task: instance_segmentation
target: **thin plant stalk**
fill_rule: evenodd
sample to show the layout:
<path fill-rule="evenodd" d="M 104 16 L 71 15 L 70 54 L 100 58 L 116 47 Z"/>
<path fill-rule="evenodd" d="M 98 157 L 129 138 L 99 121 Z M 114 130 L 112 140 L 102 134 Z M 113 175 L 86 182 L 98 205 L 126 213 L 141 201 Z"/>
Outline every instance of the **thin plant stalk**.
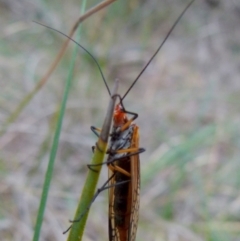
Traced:
<path fill-rule="evenodd" d="M 94 197 L 97 183 L 98 181 L 100 172 L 102 167 L 101 162 L 102 164 L 107 148 L 108 140 L 112 121 L 113 113 L 117 96 L 116 97 L 118 86 L 118 80 L 116 80 L 114 87 L 112 92 L 113 94 L 109 103 L 107 112 L 101 131 L 100 136 L 97 142 L 93 157 L 91 162 L 92 166 L 98 164 L 94 168 L 95 171 L 89 170 L 82 192 L 80 200 L 76 211 L 74 220 L 77 220 L 82 214 L 82 218 L 78 222 L 74 222 L 71 226 L 70 232 L 67 241 L 81 241 L 89 212 L 89 208 Z"/>
<path fill-rule="evenodd" d="M 52 144 L 50 156 L 46 173 L 42 191 L 41 199 L 37 216 L 37 218 L 34 232 L 33 241 L 37 241 L 39 240 L 42 224 L 48 196 L 50 185 L 52 179 L 52 175 L 58 147 L 60 136 L 61 131 L 62 127 L 63 119 L 65 113 L 66 105 L 69 94 L 69 93 L 73 78 L 73 72 L 77 55 L 78 50 L 78 46 L 76 46 L 73 52 L 68 75 L 65 86 L 64 91 L 63 97 L 59 112 L 59 117 L 58 117 L 56 129 L 53 140 L 53 144 Z M 84 0 L 82 4 L 81 10 L 82 14 L 85 11 L 86 1 L 87 0 Z M 82 29 L 79 29 L 78 40 L 79 42 L 80 36 L 80 30 Z"/>

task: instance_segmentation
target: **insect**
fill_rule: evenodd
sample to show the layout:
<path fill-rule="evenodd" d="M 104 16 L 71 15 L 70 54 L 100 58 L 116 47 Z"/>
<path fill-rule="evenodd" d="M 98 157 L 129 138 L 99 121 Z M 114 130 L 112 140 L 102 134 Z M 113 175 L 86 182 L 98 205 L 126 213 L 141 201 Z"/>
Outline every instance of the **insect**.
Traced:
<path fill-rule="evenodd" d="M 134 241 L 136 237 L 137 226 L 138 222 L 139 201 L 140 183 L 140 167 L 139 154 L 146 150 L 139 148 L 139 128 L 133 121 L 139 116 L 137 114 L 126 110 L 123 104 L 123 101 L 133 87 L 164 44 L 183 15 L 194 1 L 192 0 L 186 7 L 177 19 L 160 45 L 126 92 L 123 97 L 118 95 L 120 100 L 115 108 L 113 116 L 113 129 L 111 133 L 111 139 L 108 151 L 109 156 L 106 162 L 100 164 L 107 164 L 109 171 L 108 179 L 100 189 L 98 189 L 87 209 L 83 211 L 81 217 L 73 222 L 79 221 L 86 212 L 90 209 L 91 205 L 100 192 L 106 189 L 109 189 L 109 241 Z M 93 59 L 97 64 L 109 93 L 111 95 L 98 63 L 92 55 L 84 48 L 80 44 L 76 43 L 73 39 L 69 38 L 86 51 Z M 94 133 L 98 134 L 100 130 L 94 127 L 91 127 Z M 94 171 L 94 165 L 88 165 L 89 168 Z M 134 116 L 128 120 L 128 115 Z M 95 148 L 99 148 L 97 144 Z M 60 32 L 67 37 L 66 35 Z"/>
<path fill-rule="evenodd" d="M 188 8 L 193 2 L 192 0 L 184 10 L 170 30 L 163 42 L 139 74 L 133 83 L 122 98 L 120 96 L 120 103 L 115 108 L 113 119 L 113 128 L 111 136 L 110 147 L 108 152 L 109 156 L 107 162 L 109 170 L 109 241 L 135 241 L 138 223 L 140 196 L 139 198 L 140 190 L 140 165 L 139 154 L 146 150 L 139 148 L 139 127 L 132 122 L 139 116 L 135 113 L 126 111 L 123 105 L 123 100 L 156 55 L 180 19 Z M 127 114 L 133 115 L 133 117 L 128 121 Z"/>
<path fill-rule="evenodd" d="M 113 241 L 122 240 L 135 240 L 137 227 L 139 204 L 140 180 L 140 167 L 139 154 L 145 150 L 143 148 L 139 148 L 139 127 L 132 121 L 137 118 L 137 114 L 133 113 L 133 118 L 129 120 L 128 119 L 126 114 L 128 113 L 120 102 L 116 107 L 114 112 L 112 137 L 111 137 L 108 161 L 107 162 L 109 170 L 110 186 L 112 186 L 109 190 L 109 240 Z M 119 186 L 118 183 L 122 183 Z"/>
<path fill-rule="evenodd" d="M 138 114 L 125 110 L 121 97 L 119 95 L 120 103 L 116 105 L 113 116 L 113 128 L 109 148 L 107 152 L 109 155 L 106 163 L 109 169 L 108 174 L 109 178 L 107 182 L 108 186 L 104 186 L 97 191 L 100 192 L 108 187 L 109 190 L 109 240 L 113 241 L 130 240 L 135 240 L 137 227 L 139 204 L 140 180 L 140 165 L 139 154 L 146 150 L 143 148 L 139 148 L 139 127 L 133 122 L 138 116 Z M 128 119 L 127 114 L 133 115 L 132 119 Z M 99 131 L 99 129 L 92 127 L 93 132 Z M 92 169 L 93 165 L 89 165 L 90 169 Z"/>

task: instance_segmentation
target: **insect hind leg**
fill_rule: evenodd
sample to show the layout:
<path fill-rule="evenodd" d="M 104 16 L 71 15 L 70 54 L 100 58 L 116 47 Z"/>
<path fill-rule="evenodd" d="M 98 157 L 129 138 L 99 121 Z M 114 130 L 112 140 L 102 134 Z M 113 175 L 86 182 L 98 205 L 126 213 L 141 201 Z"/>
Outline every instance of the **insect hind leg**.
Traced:
<path fill-rule="evenodd" d="M 114 177 L 116 174 L 117 173 L 113 173 L 108 179 L 102 186 L 103 187 L 98 188 L 92 199 L 90 203 L 77 219 L 73 220 L 69 220 L 70 224 L 71 223 L 79 222 L 88 211 L 90 210 L 91 206 L 99 194 L 103 191 L 107 189 L 109 189 L 116 186 L 124 184 L 130 182 L 130 180 L 128 180 L 116 183 L 109 185 L 108 184 Z M 63 234 L 66 234 L 72 227 L 72 225 L 70 225 L 68 229 L 63 232 Z"/>

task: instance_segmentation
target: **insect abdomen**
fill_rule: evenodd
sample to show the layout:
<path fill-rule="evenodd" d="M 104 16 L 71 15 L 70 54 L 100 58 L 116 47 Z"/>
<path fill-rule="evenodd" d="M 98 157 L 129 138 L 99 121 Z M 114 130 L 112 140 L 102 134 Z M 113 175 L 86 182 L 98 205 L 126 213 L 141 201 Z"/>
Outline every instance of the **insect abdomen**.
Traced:
<path fill-rule="evenodd" d="M 114 200 L 115 219 L 115 223 L 116 227 L 127 228 L 129 228 L 129 224 L 130 223 L 125 220 L 129 220 L 130 212 L 128 205 L 129 207 L 129 191 L 131 183 L 130 177 L 127 176 L 117 171 L 115 179 L 116 183 L 120 183 L 126 181 L 130 181 L 116 186 L 114 190 L 114 196 L 116 197 Z M 117 165 L 123 169 L 128 172 L 130 172 L 130 159 L 128 156 L 127 158 L 120 161 L 119 161 Z"/>

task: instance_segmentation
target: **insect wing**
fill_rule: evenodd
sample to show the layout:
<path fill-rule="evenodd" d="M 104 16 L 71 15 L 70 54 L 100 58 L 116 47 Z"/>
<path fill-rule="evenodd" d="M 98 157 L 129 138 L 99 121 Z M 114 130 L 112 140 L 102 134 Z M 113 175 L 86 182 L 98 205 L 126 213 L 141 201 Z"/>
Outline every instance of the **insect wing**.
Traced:
<path fill-rule="evenodd" d="M 139 200 L 140 181 L 140 177 L 139 154 L 129 156 L 130 152 L 125 152 L 123 153 L 116 153 L 112 155 L 110 153 L 108 161 L 115 160 L 112 164 L 114 167 L 119 168 L 129 174 L 129 176 L 117 170 L 112 171 L 109 167 L 109 177 L 115 175 L 111 180 L 110 186 L 112 186 L 109 191 L 109 241 L 134 241 L 136 236 L 137 224 L 138 220 Z M 138 149 L 139 135 L 138 128 L 135 124 L 131 124 L 127 129 L 121 132 L 116 137 L 113 130 L 113 136 L 111 140 L 110 148 L 113 152 L 117 152 L 118 150 L 134 148 Z"/>
<path fill-rule="evenodd" d="M 113 128 L 112 136 L 110 144 L 110 152 L 108 160 L 110 162 L 109 167 L 109 179 L 113 174 L 114 176 L 111 180 L 110 186 L 112 186 L 109 191 L 109 240 L 112 241 L 128 240 L 129 219 L 129 213 L 127 218 L 126 214 L 129 212 L 128 211 L 129 200 L 129 195 L 131 179 L 125 175 L 113 169 L 117 168 L 121 168 L 130 173 L 130 157 L 123 158 L 128 154 L 127 152 L 121 153 L 116 152 L 123 149 L 128 149 L 131 147 L 131 143 L 133 131 L 133 129 L 130 125 L 128 128 L 118 133 L 117 129 Z M 121 184 L 124 180 L 126 183 Z"/>
<path fill-rule="evenodd" d="M 130 241 L 135 241 L 138 223 L 139 210 L 140 198 L 140 161 L 139 154 L 137 154 L 131 156 L 131 183 L 132 203 L 130 222 L 130 226 L 129 233 Z M 138 126 L 135 125 L 133 134 L 132 143 L 132 148 L 139 148 L 139 130 Z"/>

